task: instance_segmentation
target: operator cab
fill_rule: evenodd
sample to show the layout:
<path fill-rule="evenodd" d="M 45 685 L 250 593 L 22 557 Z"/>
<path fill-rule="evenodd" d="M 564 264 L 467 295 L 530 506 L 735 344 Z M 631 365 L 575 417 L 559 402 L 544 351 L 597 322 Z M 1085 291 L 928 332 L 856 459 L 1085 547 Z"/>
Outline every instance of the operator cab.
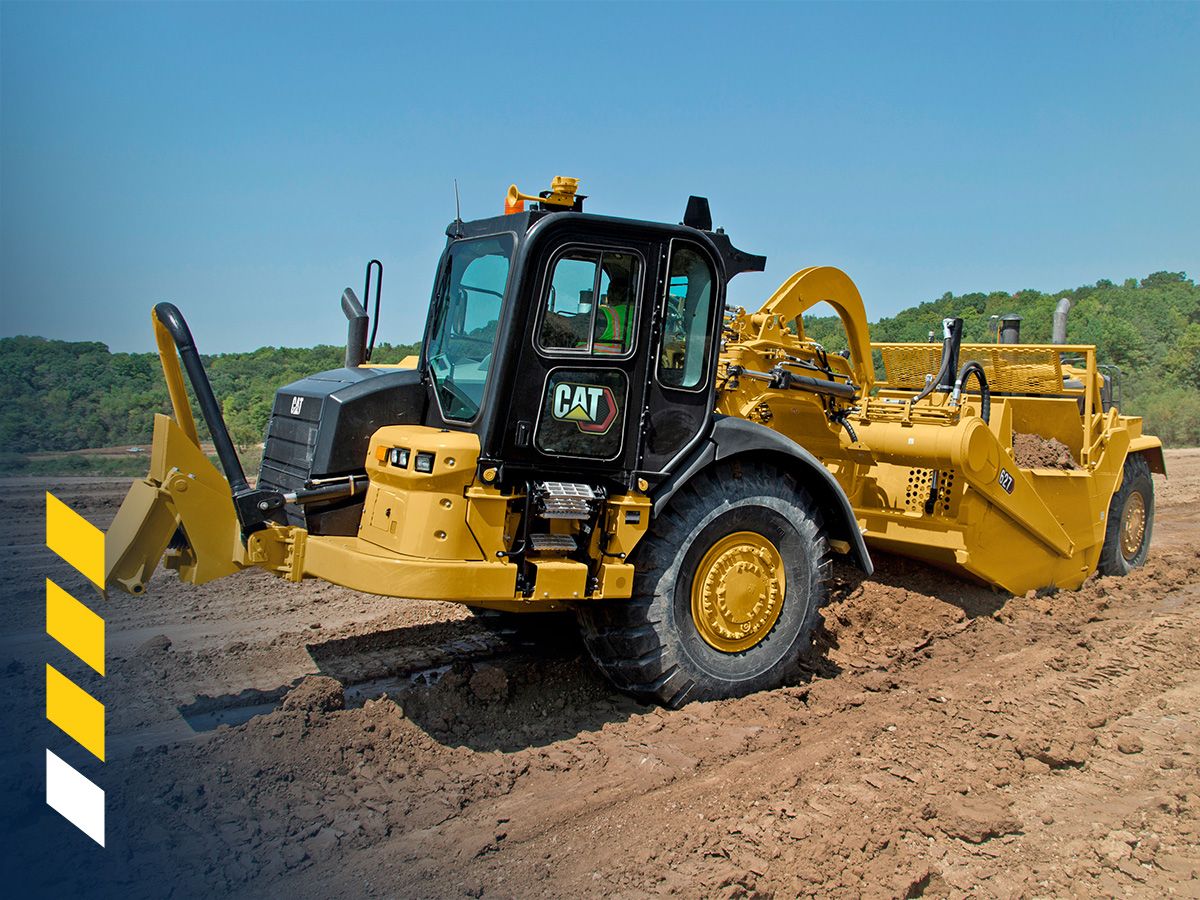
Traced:
<path fill-rule="evenodd" d="M 277 392 L 265 442 L 259 486 L 284 493 L 307 490 L 333 480 L 362 476 L 372 433 L 387 425 L 420 425 L 479 436 L 478 476 L 484 484 L 517 488 L 527 481 L 583 483 L 619 490 L 651 488 L 709 431 L 714 409 L 714 376 L 727 279 L 742 271 L 762 271 L 766 259 L 737 252 L 723 232 L 713 230 L 706 199 L 692 197 L 680 226 L 585 214 L 577 179 L 555 178 L 550 189 L 534 197 L 509 188 L 504 215 L 469 222 L 456 219 L 447 227 L 447 242 L 437 270 L 417 368 L 371 364 L 366 311 L 348 288 L 341 301 L 350 323 L 345 366 L 291 383 Z M 360 494 L 302 505 L 288 504 L 281 516 L 315 535 L 354 535 L 364 507 Z M 398 459 L 417 451 L 401 447 Z"/>
<path fill-rule="evenodd" d="M 712 231 L 706 202 L 692 197 L 684 224 L 674 225 L 586 214 L 576 180 L 559 178 L 537 198 L 510 188 L 504 216 L 469 222 L 457 220 L 447 228 L 448 242 L 439 266 L 419 367 L 430 392 L 424 425 L 476 432 L 480 440 L 480 470 L 496 469 L 498 484 L 528 479 L 610 481 L 624 490 L 642 480 L 652 485 L 708 431 L 714 405 L 714 375 L 727 278 L 742 271 L 761 271 L 766 260 L 735 251 L 724 234 Z"/>

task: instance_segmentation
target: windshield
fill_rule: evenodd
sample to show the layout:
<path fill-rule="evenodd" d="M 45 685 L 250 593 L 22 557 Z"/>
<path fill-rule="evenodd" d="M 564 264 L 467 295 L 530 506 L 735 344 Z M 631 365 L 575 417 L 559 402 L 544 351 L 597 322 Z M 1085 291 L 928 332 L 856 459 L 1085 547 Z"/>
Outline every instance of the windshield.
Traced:
<path fill-rule="evenodd" d="M 480 408 L 489 369 L 515 240 L 511 234 L 455 242 L 451 247 L 443 268 L 431 326 L 427 355 L 430 372 L 436 386 L 436 394 L 444 419 L 473 420 Z"/>

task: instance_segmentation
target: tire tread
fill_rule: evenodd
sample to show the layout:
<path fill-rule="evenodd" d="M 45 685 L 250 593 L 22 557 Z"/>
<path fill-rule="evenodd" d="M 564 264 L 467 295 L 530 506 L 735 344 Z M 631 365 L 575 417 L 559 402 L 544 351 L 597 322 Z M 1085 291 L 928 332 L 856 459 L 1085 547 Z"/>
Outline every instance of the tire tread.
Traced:
<path fill-rule="evenodd" d="M 825 537 L 823 517 L 809 494 L 793 477 L 772 467 L 750 463 L 701 471 L 675 495 L 664 513 L 656 517 L 634 553 L 635 574 L 632 598 L 577 607 L 584 644 L 603 673 L 620 689 L 643 701 L 675 708 L 694 699 L 715 699 L 744 693 L 702 671 L 691 671 L 663 612 L 663 604 L 671 602 L 678 573 L 671 571 L 684 556 L 678 551 L 694 537 L 703 519 L 722 504 L 728 504 L 731 488 L 740 496 L 768 495 L 782 498 L 794 507 L 795 518 L 790 520 L 806 546 L 813 548 L 807 597 L 811 599 L 796 642 L 801 651 L 776 663 L 766 677 L 760 677 L 748 690 L 775 686 L 802 678 L 815 631 L 822 620 L 819 610 L 827 598 L 827 583 L 832 573 L 832 551 Z"/>

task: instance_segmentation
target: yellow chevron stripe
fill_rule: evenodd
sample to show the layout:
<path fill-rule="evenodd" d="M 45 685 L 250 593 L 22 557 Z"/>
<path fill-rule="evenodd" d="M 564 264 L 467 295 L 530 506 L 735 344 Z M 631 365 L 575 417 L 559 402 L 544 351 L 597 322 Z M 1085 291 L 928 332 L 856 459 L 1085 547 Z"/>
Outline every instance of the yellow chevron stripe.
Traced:
<path fill-rule="evenodd" d="M 103 705 L 48 663 L 46 669 L 46 714 L 47 718 L 101 760 L 105 760 L 105 717 Z"/>
<path fill-rule="evenodd" d="M 104 561 L 104 533 L 47 491 L 46 496 L 46 545 L 103 590 L 105 580 Z"/>
<path fill-rule="evenodd" d="M 105 624 L 103 619 L 56 584 L 51 579 L 46 578 L 46 630 L 48 634 L 103 676 L 105 672 Z"/>

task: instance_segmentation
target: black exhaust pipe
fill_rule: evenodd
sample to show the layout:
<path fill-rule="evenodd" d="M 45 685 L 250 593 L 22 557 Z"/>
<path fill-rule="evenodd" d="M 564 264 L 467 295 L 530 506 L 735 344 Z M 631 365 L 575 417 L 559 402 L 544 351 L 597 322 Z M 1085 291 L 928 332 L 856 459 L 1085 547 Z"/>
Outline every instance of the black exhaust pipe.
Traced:
<path fill-rule="evenodd" d="M 1000 317 L 999 338 L 1000 344 L 1019 344 L 1022 318 L 1019 314 L 1010 313 Z"/>
<path fill-rule="evenodd" d="M 346 288 L 341 298 L 341 308 L 348 321 L 348 330 L 344 361 L 345 368 L 360 367 L 368 358 L 367 342 L 369 318 L 364 308 L 351 288 Z"/>

